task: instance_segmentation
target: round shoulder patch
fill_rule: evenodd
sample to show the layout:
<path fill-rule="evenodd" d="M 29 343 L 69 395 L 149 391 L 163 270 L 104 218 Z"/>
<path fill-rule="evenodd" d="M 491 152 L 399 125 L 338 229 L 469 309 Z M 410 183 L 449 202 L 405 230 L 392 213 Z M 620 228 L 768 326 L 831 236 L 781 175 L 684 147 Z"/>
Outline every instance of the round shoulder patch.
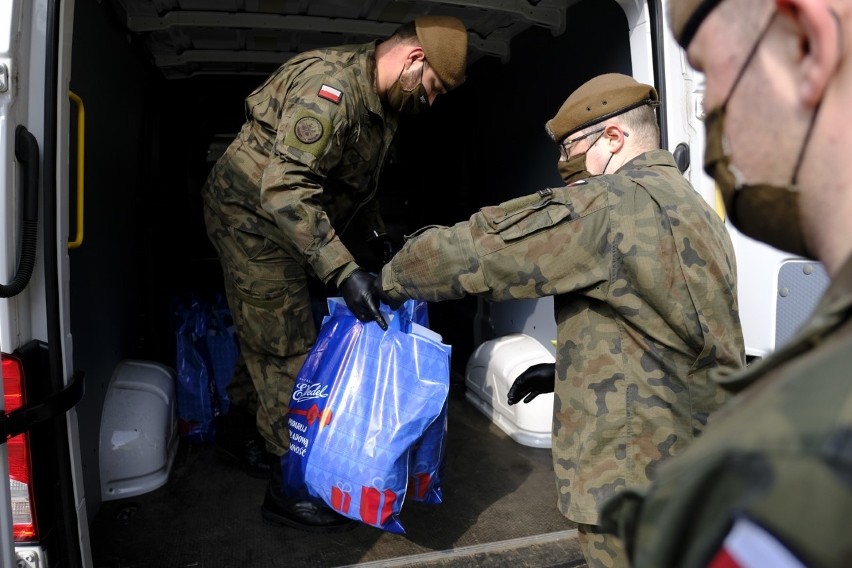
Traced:
<path fill-rule="evenodd" d="M 294 126 L 294 132 L 298 140 L 306 144 L 311 144 L 317 142 L 323 136 L 323 128 L 322 124 L 317 118 L 310 116 L 306 116 L 299 119 Z"/>

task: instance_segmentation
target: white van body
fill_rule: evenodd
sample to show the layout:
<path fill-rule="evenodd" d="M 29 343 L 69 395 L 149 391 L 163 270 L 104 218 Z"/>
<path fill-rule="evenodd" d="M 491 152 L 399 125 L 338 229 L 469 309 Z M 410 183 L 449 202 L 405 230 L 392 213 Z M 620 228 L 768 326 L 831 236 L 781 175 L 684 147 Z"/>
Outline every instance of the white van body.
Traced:
<path fill-rule="evenodd" d="M 528 102 L 502 116 L 488 116 L 508 128 L 515 140 L 491 136 L 478 140 L 468 124 L 454 124 L 473 141 L 511 159 L 471 160 L 473 179 L 495 167 L 508 182 L 461 196 L 455 206 L 442 208 L 457 221 L 471 214 L 467 207 L 537 190 L 546 183 L 558 183 L 555 149 L 544 133 L 543 119 L 553 114 L 572 88 L 599 72 L 627 69 L 637 80 L 655 85 L 660 93 L 663 146 L 675 153 L 696 190 L 724 216 L 713 181 L 703 173 L 702 83 L 667 30 L 665 3 L 658 0 L 547 0 L 361 1 L 317 0 L 273 3 L 280 12 L 268 11 L 269 2 L 245 0 L 4 0 L 0 5 L 0 159 L 0 285 L 15 279 L 22 255 L 25 164 L 16 158 L 16 130 L 23 125 L 38 145 L 40 162 L 37 256 L 31 276 L 20 292 L 0 299 L 0 352 L 11 361 L 20 351 L 33 352 L 45 373 L 29 371 L 26 379 L 43 381 L 35 390 L 58 398 L 57 408 L 31 420 L 50 427 L 31 441 L 33 455 L 47 453 L 50 472 L 32 471 L 33 476 L 46 479 L 34 499 L 50 501 L 49 533 L 32 542 L 15 541 L 10 486 L 0 483 L 0 565 L 24 567 L 95 566 L 90 527 L 104 503 L 98 453 L 103 406 L 114 371 L 128 359 L 150 359 L 161 366 L 175 365 L 167 356 L 171 331 L 167 319 L 169 294 L 181 293 L 175 277 L 182 264 L 215 274 L 215 259 L 182 257 L 207 240 L 202 227 L 189 218 L 171 241 L 166 229 L 184 205 L 197 206 L 193 196 L 211 160 L 202 158 L 176 175 L 162 174 L 182 146 L 170 146 L 158 128 L 176 127 L 176 138 L 193 129 L 159 117 L 184 104 L 186 121 L 212 90 L 192 92 L 188 86 L 199 77 L 220 77 L 223 92 L 232 84 L 257 84 L 292 52 L 287 51 L 379 38 L 396 29 L 395 12 L 457 15 L 472 29 L 470 78 L 458 97 L 481 81 L 494 81 L 494 93 L 508 109 L 514 97 Z M 737 254 L 740 308 L 749 357 L 764 357 L 793 332 L 807 315 L 828 281 L 819 265 L 758 244 L 730 228 Z M 453 349 L 462 355 L 487 340 L 523 332 L 551 350 L 556 333 L 549 298 L 532 302 L 473 303 L 465 327 L 450 317 L 469 343 Z M 596 14 L 601 4 L 620 11 L 616 23 L 622 32 L 620 53 L 595 55 L 599 70 L 582 67 L 590 55 L 574 46 L 570 52 L 549 51 L 547 45 L 566 46 L 585 26 L 570 19 L 573 14 Z M 533 70 L 546 64 L 554 85 L 544 110 L 529 102 L 525 84 L 502 85 L 494 76 L 509 68 L 513 77 L 545 82 Z M 0 444 L 0 475 L 10 476 L 6 444 Z M 221 113 L 241 113 L 238 96 Z M 211 138 L 207 151 L 221 150 L 221 138 Z M 478 117 L 473 106 L 453 117 Z M 607 29 L 587 31 L 603 43 Z M 175 185 L 171 201 L 162 184 Z M 192 189 L 179 188 L 183 175 Z M 599 43 L 587 49 L 605 53 Z"/>

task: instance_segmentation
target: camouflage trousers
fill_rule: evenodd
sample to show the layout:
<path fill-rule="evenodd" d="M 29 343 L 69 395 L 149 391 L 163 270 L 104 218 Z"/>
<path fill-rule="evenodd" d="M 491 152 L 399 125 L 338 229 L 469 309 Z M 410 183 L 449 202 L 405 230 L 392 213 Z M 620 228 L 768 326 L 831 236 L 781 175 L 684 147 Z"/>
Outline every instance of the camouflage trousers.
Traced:
<path fill-rule="evenodd" d="M 597 525 L 578 524 L 578 540 L 588 568 L 630 568 L 629 560 L 621 539 L 611 534 L 601 532 Z"/>
<path fill-rule="evenodd" d="M 253 224 L 250 231 L 239 229 L 226 223 L 214 210 L 205 205 L 204 214 L 208 236 L 216 249 L 223 269 L 225 291 L 236 328 L 245 372 L 238 366 L 228 391 L 233 403 L 256 411 L 258 430 L 265 440 L 269 451 L 281 456 L 289 449 L 289 432 L 287 422 L 288 407 L 295 379 L 316 337 L 316 327 L 313 319 L 306 271 L 291 256 L 262 233 L 277 230 L 273 224 L 261 222 Z M 248 376 L 255 392 L 248 386 Z"/>

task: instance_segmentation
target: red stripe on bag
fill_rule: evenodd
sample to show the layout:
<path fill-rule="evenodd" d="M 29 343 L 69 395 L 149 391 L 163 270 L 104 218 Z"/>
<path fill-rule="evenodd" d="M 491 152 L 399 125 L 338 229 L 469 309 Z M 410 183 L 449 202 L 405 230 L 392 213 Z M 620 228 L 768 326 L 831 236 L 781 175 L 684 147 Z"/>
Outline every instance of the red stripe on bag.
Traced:
<path fill-rule="evenodd" d="M 380 496 L 379 491 L 371 487 L 362 487 L 360 505 L 360 515 L 363 522 L 373 525 L 378 525 L 378 511 L 380 504 Z"/>
<path fill-rule="evenodd" d="M 332 411 L 328 409 L 320 411 L 318 406 L 315 404 L 306 410 L 300 409 L 289 409 L 289 413 L 292 414 L 306 416 L 306 419 L 308 426 L 312 426 L 315 421 L 320 420 L 320 426 L 322 426 L 330 424 L 332 416 Z"/>
<path fill-rule="evenodd" d="M 393 514 L 393 506 L 394 506 L 397 494 L 393 491 L 388 489 L 383 492 L 384 498 L 384 504 L 382 510 L 381 525 L 384 525 L 387 521 Z"/>

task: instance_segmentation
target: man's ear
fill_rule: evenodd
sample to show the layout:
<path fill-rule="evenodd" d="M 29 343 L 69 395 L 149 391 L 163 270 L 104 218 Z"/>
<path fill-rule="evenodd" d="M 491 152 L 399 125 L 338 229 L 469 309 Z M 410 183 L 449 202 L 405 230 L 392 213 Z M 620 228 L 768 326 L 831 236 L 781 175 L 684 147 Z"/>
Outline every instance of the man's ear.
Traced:
<path fill-rule="evenodd" d="M 610 152 L 613 153 L 617 153 L 624 146 L 625 140 L 625 134 L 621 129 L 613 125 L 609 125 L 604 131 L 604 136 L 606 137 Z"/>
<path fill-rule="evenodd" d="M 789 19 L 799 37 L 799 60 L 797 64 L 799 68 L 799 96 L 806 105 L 813 107 L 822 99 L 825 89 L 841 58 L 842 52 L 840 23 L 825 2 L 820 0 L 776 0 L 776 5 L 780 15 Z"/>
<path fill-rule="evenodd" d="M 410 46 L 409 51 L 406 58 L 406 63 L 410 65 L 418 61 L 425 59 L 425 55 L 421 46 Z"/>

